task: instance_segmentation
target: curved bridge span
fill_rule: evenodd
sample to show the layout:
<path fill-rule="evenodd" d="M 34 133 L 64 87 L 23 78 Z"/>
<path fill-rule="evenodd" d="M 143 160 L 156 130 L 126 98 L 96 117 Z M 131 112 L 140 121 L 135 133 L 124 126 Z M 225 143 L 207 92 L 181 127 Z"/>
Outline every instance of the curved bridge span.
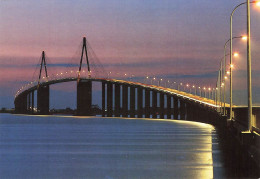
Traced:
<path fill-rule="evenodd" d="M 212 100 L 180 91 L 173 89 L 152 85 L 135 82 L 114 79 L 94 78 L 80 78 L 80 80 L 77 84 L 77 115 L 92 115 L 91 107 L 92 103 L 92 82 L 98 82 L 102 83 L 102 116 L 113 117 L 111 116 L 120 117 L 136 117 L 157 118 L 158 115 L 162 119 L 165 115 L 169 119 L 173 118 L 176 119 L 196 120 L 204 118 L 206 120 L 210 118 L 211 113 L 216 113 L 216 107 L 214 100 Z M 44 82 L 38 85 L 31 86 L 18 94 L 15 99 L 15 109 L 16 113 L 31 114 L 35 112 L 34 108 L 37 107 L 37 114 L 49 114 L 49 103 L 50 99 L 49 90 L 49 86 L 53 84 L 75 81 L 78 79 L 69 77 L 65 78 L 57 79 Z M 37 105 L 34 104 L 34 92 L 37 91 Z"/>

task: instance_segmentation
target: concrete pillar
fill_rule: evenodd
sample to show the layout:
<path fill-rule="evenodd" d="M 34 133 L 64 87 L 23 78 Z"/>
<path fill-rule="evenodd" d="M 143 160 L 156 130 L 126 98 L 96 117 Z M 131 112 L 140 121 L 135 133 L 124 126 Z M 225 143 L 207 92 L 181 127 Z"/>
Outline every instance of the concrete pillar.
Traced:
<path fill-rule="evenodd" d="M 198 121 L 198 104 L 193 104 L 192 108 L 193 108 L 192 112 L 194 113 L 192 114 L 193 116 L 193 121 Z"/>
<path fill-rule="evenodd" d="M 28 104 L 27 113 L 31 113 L 31 93 L 29 91 L 28 96 Z"/>
<path fill-rule="evenodd" d="M 37 110 L 39 114 L 49 114 L 49 85 L 43 86 L 40 85 L 37 90 Z"/>
<path fill-rule="evenodd" d="M 152 116 L 153 118 L 157 118 L 157 110 L 158 112 L 157 107 L 157 91 L 152 91 Z"/>
<path fill-rule="evenodd" d="M 121 91 L 120 88 L 120 84 L 115 84 L 115 115 L 116 117 L 120 117 L 120 101 L 121 93 L 120 95 Z"/>
<path fill-rule="evenodd" d="M 186 113 L 187 115 L 186 120 L 192 121 L 193 119 L 193 105 L 191 103 L 187 102 L 186 105 Z"/>
<path fill-rule="evenodd" d="M 149 89 L 145 89 L 145 118 L 150 118 L 150 90 Z"/>
<path fill-rule="evenodd" d="M 90 81 L 84 81 L 82 80 L 77 83 L 77 115 L 82 116 L 88 116 L 92 115 L 92 108 L 91 110 L 92 102 L 92 82 Z"/>
<path fill-rule="evenodd" d="M 107 85 L 107 115 L 108 117 L 112 117 L 113 115 L 113 108 L 112 110 L 113 104 L 113 84 L 110 82 L 108 82 Z"/>
<path fill-rule="evenodd" d="M 172 117 L 176 120 L 178 120 L 179 112 L 178 99 L 177 97 L 174 97 L 173 101 L 174 99 L 174 107 L 173 105 L 174 111 L 174 117 Z"/>
<path fill-rule="evenodd" d="M 21 96 L 20 95 L 16 97 L 14 102 L 15 104 L 15 113 L 19 114 L 20 112 L 21 114 Z"/>
<path fill-rule="evenodd" d="M 105 93 L 106 87 L 105 89 L 106 83 L 104 82 L 102 82 L 102 117 L 105 117 L 106 115 L 105 101 Z"/>
<path fill-rule="evenodd" d="M 172 112 L 171 107 L 171 96 L 169 95 L 167 95 L 167 119 L 171 119 L 171 115 L 172 113 L 171 110 Z"/>
<path fill-rule="evenodd" d="M 143 89 L 144 88 L 140 87 L 138 89 L 137 107 L 138 111 L 138 118 L 142 118 L 143 116 Z"/>
<path fill-rule="evenodd" d="M 123 111 L 123 115 L 122 113 L 123 117 L 128 117 L 128 86 L 127 85 L 123 85 L 123 105 L 122 103 Z"/>
<path fill-rule="evenodd" d="M 135 88 L 136 87 L 132 86 L 130 88 L 130 117 L 133 118 L 135 117 Z"/>
<path fill-rule="evenodd" d="M 185 104 L 183 100 L 180 100 L 180 118 L 181 120 L 185 120 L 186 119 L 185 116 L 186 109 L 185 108 Z"/>
<path fill-rule="evenodd" d="M 164 113 L 165 115 L 164 110 L 165 112 L 164 105 L 164 93 L 160 93 L 160 119 L 164 119 Z"/>
<path fill-rule="evenodd" d="M 32 99 L 31 112 L 33 115 L 34 111 L 34 89 L 31 93 L 32 95 Z"/>

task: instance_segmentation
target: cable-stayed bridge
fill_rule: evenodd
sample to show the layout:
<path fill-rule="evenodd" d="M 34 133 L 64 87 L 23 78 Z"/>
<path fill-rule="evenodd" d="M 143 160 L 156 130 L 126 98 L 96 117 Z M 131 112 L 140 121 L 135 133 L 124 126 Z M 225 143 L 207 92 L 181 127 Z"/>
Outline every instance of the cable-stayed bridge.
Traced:
<path fill-rule="evenodd" d="M 241 156 L 248 158 L 254 162 L 259 166 L 260 150 L 259 126 L 260 110 L 257 106 L 253 108 L 254 121 L 252 131 L 248 131 L 247 111 L 247 107 L 233 107 L 232 111 L 229 110 L 229 104 L 226 104 L 224 109 L 220 103 L 219 94 L 216 87 L 214 94 L 212 89 L 208 94 L 208 98 L 204 97 L 200 94 L 190 92 L 186 92 L 179 90 L 179 86 L 175 89 L 165 86 L 160 86 L 160 79 L 157 85 L 111 78 L 108 73 L 107 77 L 93 77 L 93 71 L 89 62 L 86 38 L 83 38 L 83 42 L 80 62 L 78 70 L 70 70 L 57 74 L 52 77 L 48 76 L 47 65 L 45 58 L 45 52 L 42 52 L 41 61 L 40 72 L 37 80 L 18 90 L 14 100 L 15 108 L 15 112 L 19 114 L 35 114 L 48 115 L 50 110 L 50 86 L 54 84 L 76 81 L 77 87 L 77 104 L 76 115 L 83 116 L 89 116 L 94 115 L 92 107 L 92 82 L 100 82 L 102 86 L 102 117 L 118 117 L 176 119 L 202 122 L 211 124 L 219 128 L 222 136 L 229 136 L 231 141 L 234 142 L 233 150 L 244 153 Z M 87 66 L 87 71 L 83 70 L 82 67 L 84 57 L 86 58 Z M 229 113 L 233 114 L 231 119 Z"/>

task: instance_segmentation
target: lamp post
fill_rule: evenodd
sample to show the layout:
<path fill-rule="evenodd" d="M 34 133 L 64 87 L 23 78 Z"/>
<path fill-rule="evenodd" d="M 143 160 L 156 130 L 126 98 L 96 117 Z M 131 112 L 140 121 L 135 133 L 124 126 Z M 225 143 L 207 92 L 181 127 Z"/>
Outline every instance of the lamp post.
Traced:
<path fill-rule="evenodd" d="M 251 45 L 250 34 L 251 36 L 250 29 L 250 3 L 257 3 L 258 6 L 259 2 L 260 1 L 252 1 L 248 0 L 245 2 L 241 3 L 234 8 L 230 16 L 230 54 L 232 54 L 232 21 L 233 15 L 237 8 L 243 5 L 247 4 L 247 45 L 247 72 L 248 80 L 247 78 L 248 85 L 247 83 L 248 91 L 248 119 L 249 129 L 251 132 L 252 125 L 251 127 L 252 113 L 252 97 L 251 78 Z M 234 118 L 233 117 L 232 110 L 232 72 L 231 68 L 232 64 L 232 55 L 230 55 L 230 96 L 230 119 Z"/>
<path fill-rule="evenodd" d="M 226 52 L 226 48 L 229 41 L 230 43 L 231 39 L 230 39 L 226 41 L 224 47 L 224 70 L 223 68 L 224 73 L 226 73 L 226 55 L 227 57 Z M 225 106 L 226 102 L 226 93 L 225 84 L 223 89 L 224 95 L 224 101 L 223 99 L 224 105 L 224 116 L 226 116 L 226 108 L 225 110 L 226 104 Z M 234 39 L 240 39 L 247 40 L 247 36 L 238 36 L 236 37 L 232 37 L 232 41 Z M 230 93 L 231 94 L 232 94 L 232 90 L 231 92 L 232 87 L 231 86 Z M 231 67 L 230 70 L 231 71 L 232 71 Z M 224 74 L 225 77 L 226 74 Z M 232 97 L 231 95 L 230 98 Z M 231 58 L 232 60 L 232 57 Z"/>

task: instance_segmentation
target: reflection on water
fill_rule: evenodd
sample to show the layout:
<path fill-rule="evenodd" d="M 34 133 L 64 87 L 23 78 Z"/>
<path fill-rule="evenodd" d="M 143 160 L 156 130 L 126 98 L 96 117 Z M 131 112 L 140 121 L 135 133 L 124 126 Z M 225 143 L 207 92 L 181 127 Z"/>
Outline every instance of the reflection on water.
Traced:
<path fill-rule="evenodd" d="M 205 124 L 185 121 L 126 119 L 107 118 L 55 116 L 26 116 L 20 115 L 0 114 L 0 177 L 3 178 L 204 178 L 223 177 L 224 172 L 220 158 L 220 154 L 216 132 L 212 126 Z"/>

